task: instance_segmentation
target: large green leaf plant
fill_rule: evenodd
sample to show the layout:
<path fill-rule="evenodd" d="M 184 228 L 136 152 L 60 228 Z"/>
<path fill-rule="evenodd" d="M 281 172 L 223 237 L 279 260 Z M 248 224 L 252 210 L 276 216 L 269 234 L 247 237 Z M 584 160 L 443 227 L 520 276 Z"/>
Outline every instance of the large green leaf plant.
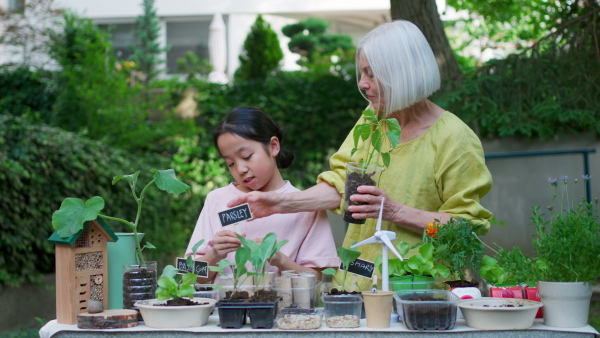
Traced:
<path fill-rule="evenodd" d="M 63 201 L 59 210 L 55 211 L 52 217 L 52 224 L 58 235 L 63 238 L 67 238 L 82 230 L 85 222 L 97 219 L 98 217 L 123 223 L 130 227 L 136 238 L 138 238 L 138 229 L 145 193 L 150 186 L 154 184 L 161 190 L 165 191 L 172 194 L 179 194 L 188 190 L 190 186 L 178 180 L 173 169 L 162 170 L 150 169 L 153 174 L 153 179 L 145 185 L 138 197 L 136 190 L 136 186 L 140 172 L 138 171 L 133 174 L 114 176 L 112 183 L 113 185 L 122 179 L 128 183 L 134 198 L 137 204 L 137 213 L 134 221 L 130 221 L 115 217 L 104 215 L 99 213 L 104 209 L 105 203 L 103 197 L 95 196 L 85 201 L 78 198 L 67 198 Z M 146 248 L 151 249 L 155 248 L 149 241 L 142 247 L 138 240 L 136 243 L 136 259 L 138 264 L 145 263 L 141 252 Z"/>

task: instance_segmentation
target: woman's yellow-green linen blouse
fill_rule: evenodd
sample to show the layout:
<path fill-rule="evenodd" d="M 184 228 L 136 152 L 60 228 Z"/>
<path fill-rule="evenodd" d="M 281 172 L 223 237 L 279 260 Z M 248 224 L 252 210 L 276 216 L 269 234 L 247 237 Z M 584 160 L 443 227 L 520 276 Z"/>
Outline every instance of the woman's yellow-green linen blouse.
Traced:
<path fill-rule="evenodd" d="M 378 186 L 386 192 L 388 196 L 399 203 L 425 211 L 449 213 L 453 218 L 478 219 L 483 223 L 483 231 L 488 232 L 492 213 L 484 208 L 479 201 L 492 187 L 492 177 L 485 164 L 483 149 L 480 140 L 468 126 L 452 113 L 444 112 L 432 126 L 421 136 L 411 141 L 399 144 L 390 152 L 391 158 L 389 167 L 381 173 Z M 330 160 L 331 171 L 320 173 L 316 183 L 326 182 L 335 187 L 342 196 L 340 208 L 331 211 L 341 214 L 343 210 L 344 198 L 344 186 L 346 174 L 345 163 L 366 157 L 367 151 L 358 151 L 351 157 L 353 142 L 352 131 Z M 375 231 L 376 219 L 369 219 L 362 225 L 350 224 L 343 243 L 346 248 L 373 235 Z M 412 245 L 420 241 L 423 234 L 410 231 L 387 221 L 382 221 L 382 230 L 391 230 L 396 232 L 397 236 L 394 242 L 405 241 Z M 361 253 L 360 258 L 372 262 L 381 254 L 381 246 L 377 244 L 369 244 L 358 248 Z M 357 281 L 362 289 L 370 286 L 371 280 L 357 276 Z M 370 152 L 370 140 L 364 144 L 359 143 L 358 149 L 366 149 Z M 381 158 L 376 158 L 375 162 L 383 163 Z M 366 122 L 362 117 L 357 124 Z"/>

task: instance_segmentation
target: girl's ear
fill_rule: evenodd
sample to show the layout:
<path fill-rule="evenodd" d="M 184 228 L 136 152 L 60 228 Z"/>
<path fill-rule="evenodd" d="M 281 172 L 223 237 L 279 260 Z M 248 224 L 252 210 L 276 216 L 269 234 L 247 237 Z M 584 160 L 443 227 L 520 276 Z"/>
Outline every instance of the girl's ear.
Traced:
<path fill-rule="evenodd" d="M 279 140 L 276 136 L 272 136 L 274 137 L 271 137 L 270 143 L 268 148 L 271 155 L 271 156 L 275 157 L 279 154 L 281 147 L 280 149 L 280 144 Z"/>

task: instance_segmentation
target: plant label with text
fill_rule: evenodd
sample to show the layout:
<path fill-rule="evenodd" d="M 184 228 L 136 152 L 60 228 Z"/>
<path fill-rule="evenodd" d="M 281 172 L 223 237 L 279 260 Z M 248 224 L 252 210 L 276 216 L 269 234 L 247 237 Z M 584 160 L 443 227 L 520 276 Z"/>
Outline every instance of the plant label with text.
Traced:
<path fill-rule="evenodd" d="M 248 204 L 247 203 L 235 207 L 230 209 L 225 210 L 218 213 L 221 223 L 223 227 L 229 225 L 252 219 L 253 217 Z"/>
<path fill-rule="evenodd" d="M 372 279 L 374 271 L 375 266 L 373 262 L 368 261 L 358 258 L 350 263 L 347 271 L 352 274 L 367 278 Z M 340 265 L 340 270 L 346 270 L 342 262 Z"/>
<path fill-rule="evenodd" d="M 180 274 L 184 274 L 188 272 L 195 273 L 200 277 L 207 278 L 208 276 L 208 262 L 195 260 L 194 263 L 193 272 L 191 267 L 187 265 L 186 258 L 176 257 L 176 266 Z"/>

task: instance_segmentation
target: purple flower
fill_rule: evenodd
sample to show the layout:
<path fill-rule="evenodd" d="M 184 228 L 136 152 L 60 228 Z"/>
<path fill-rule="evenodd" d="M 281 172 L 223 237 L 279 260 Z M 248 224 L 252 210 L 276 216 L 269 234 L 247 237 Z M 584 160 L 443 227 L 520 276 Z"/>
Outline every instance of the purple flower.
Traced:
<path fill-rule="evenodd" d="M 556 187 L 557 185 L 557 178 L 548 178 L 548 181 L 551 185 L 552 186 Z"/>
<path fill-rule="evenodd" d="M 566 175 L 565 175 L 561 177 L 561 181 L 562 180 L 564 184 L 567 184 L 567 181 L 569 177 Z"/>
<path fill-rule="evenodd" d="M 590 179 L 591 177 L 591 175 L 588 174 L 580 176 L 586 181 Z"/>

